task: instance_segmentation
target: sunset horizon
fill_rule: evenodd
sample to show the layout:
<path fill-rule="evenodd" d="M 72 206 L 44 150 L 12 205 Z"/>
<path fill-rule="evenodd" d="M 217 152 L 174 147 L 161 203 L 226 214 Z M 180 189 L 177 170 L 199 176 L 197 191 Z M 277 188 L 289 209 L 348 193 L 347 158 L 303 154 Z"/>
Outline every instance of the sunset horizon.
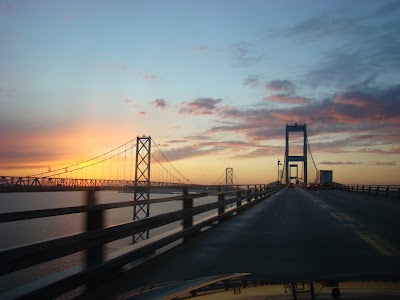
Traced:
<path fill-rule="evenodd" d="M 400 83 L 399 24 L 400 5 L 398 1 L 338 1 L 332 2 L 310 1 L 200 1 L 156 1 L 149 3 L 137 1 L 122 1 L 117 3 L 97 2 L 8 1 L 0 1 L 0 33 L 2 59 L 0 63 L 0 176 L 30 176 L 64 168 L 92 159 L 141 136 L 150 136 L 173 166 L 194 184 L 213 184 L 227 167 L 234 168 L 236 184 L 266 184 L 278 180 L 278 159 L 283 163 L 285 156 L 285 125 L 290 124 L 306 124 L 310 149 L 318 170 L 333 170 L 333 181 L 344 184 L 400 185 Z M 69 176 L 106 179 L 125 178 L 130 167 L 123 156 L 117 156 L 114 165 L 124 159 L 124 169 L 108 173 L 99 167 L 90 174 L 77 173 Z M 303 145 L 300 135 L 292 134 L 291 149 L 298 154 Z M 308 165 L 308 182 L 315 182 L 315 167 L 309 158 Z"/>

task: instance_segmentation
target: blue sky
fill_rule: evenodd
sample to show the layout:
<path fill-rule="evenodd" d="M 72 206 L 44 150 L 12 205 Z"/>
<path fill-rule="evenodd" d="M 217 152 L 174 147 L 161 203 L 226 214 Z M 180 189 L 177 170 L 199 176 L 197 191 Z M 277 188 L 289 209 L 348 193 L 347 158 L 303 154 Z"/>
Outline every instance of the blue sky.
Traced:
<path fill-rule="evenodd" d="M 350 183 L 355 177 L 362 183 L 399 183 L 400 121 L 399 79 L 400 67 L 400 1 L 38 1 L 0 0 L 0 138 L 0 169 L 5 175 L 39 171 L 49 165 L 60 165 L 99 154 L 138 135 L 151 135 L 163 148 L 166 154 L 193 180 L 208 181 L 206 169 L 212 168 L 215 175 L 228 166 L 235 166 L 244 181 L 257 182 L 274 178 L 276 160 L 284 155 L 284 126 L 290 122 L 307 123 L 314 154 L 320 169 L 334 169 L 340 181 Z M 197 172 L 205 175 L 197 176 L 192 165 L 198 165 Z"/>

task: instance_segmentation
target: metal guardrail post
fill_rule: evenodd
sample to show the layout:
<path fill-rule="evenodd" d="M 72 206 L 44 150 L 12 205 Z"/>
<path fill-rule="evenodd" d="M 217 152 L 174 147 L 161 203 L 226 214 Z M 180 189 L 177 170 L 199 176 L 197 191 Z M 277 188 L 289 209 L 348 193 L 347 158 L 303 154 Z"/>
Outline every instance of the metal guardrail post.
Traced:
<path fill-rule="evenodd" d="M 236 194 L 236 196 L 240 197 L 242 195 L 242 191 L 237 191 Z M 241 200 L 236 202 L 236 206 L 238 207 L 242 205 Z"/>
<path fill-rule="evenodd" d="M 371 191 L 371 185 L 369 185 L 368 192 L 370 195 Z"/>
<path fill-rule="evenodd" d="M 251 190 L 248 184 L 247 189 L 247 195 L 250 195 L 251 194 Z M 253 198 L 250 197 L 246 199 L 246 202 L 251 202 L 251 199 Z"/>
<path fill-rule="evenodd" d="M 226 200 L 225 199 L 225 195 L 224 193 L 220 193 L 219 195 L 218 193 L 218 202 Z M 225 206 L 222 206 L 218 208 L 218 215 L 220 215 L 224 213 L 225 213 Z M 221 192 L 221 188 L 219 185 L 218 190 L 220 192 Z"/>
<path fill-rule="evenodd" d="M 380 190 L 380 186 L 378 185 L 377 184 L 376 190 L 376 194 L 379 195 Z"/>
<path fill-rule="evenodd" d="M 386 189 L 386 197 L 388 197 L 390 192 L 389 189 L 389 184 Z"/>
<path fill-rule="evenodd" d="M 182 223 L 183 225 L 183 229 L 186 229 L 193 226 L 193 216 L 189 216 L 184 218 Z M 185 197 L 183 200 L 183 210 L 193 208 L 193 198 L 191 198 Z M 187 186 L 184 186 L 183 189 L 183 195 L 186 196 L 188 195 L 188 190 Z"/>
<path fill-rule="evenodd" d="M 104 245 L 97 245 L 87 249 L 85 252 L 85 264 L 86 268 L 90 268 L 94 266 L 98 265 L 104 262 Z M 98 230 L 104 228 L 104 210 L 97 210 L 95 211 L 88 211 L 86 214 L 86 231 Z M 88 190 L 86 193 L 86 204 L 88 207 L 97 205 L 95 190 Z"/>

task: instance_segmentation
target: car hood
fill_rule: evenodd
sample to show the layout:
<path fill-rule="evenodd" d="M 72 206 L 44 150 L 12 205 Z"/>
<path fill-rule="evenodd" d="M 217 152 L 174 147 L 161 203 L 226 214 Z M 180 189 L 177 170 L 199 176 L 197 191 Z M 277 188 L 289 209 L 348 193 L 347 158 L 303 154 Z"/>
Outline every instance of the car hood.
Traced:
<path fill-rule="evenodd" d="M 186 299 L 195 298 L 199 300 L 204 299 L 246 299 L 256 300 L 259 299 L 295 299 L 300 294 L 306 294 L 311 299 L 317 297 L 317 299 L 332 299 L 333 293 L 337 293 L 351 297 L 361 297 L 361 299 L 399 299 L 400 293 L 400 279 L 398 275 L 386 274 L 354 274 L 343 276 L 324 278 L 318 280 L 285 282 L 262 279 L 250 273 L 233 273 L 203 277 L 182 281 L 172 282 L 148 286 L 133 290 L 115 299 L 133 299 L 137 300 L 154 299 Z"/>

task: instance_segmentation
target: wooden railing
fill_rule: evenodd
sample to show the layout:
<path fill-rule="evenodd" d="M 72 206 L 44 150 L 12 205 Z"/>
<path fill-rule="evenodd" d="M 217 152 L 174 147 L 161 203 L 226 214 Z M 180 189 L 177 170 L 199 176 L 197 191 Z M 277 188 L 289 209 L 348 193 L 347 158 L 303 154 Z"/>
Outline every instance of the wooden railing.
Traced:
<path fill-rule="evenodd" d="M 392 196 L 396 197 L 400 199 L 400 185 L 351 185 L 335 184 L 335 189 L 344 190 L 346 191 L 357 192 L 373 195 L 380 195 L 385 196 L 387 197 Z"/>
<path fill-rule="evenodd" d="M 6 213 L 0 214 L 0 222 L 7 222 L 32 219 L 70 214 L 85 213 L 85 232 L 7 249 L 0 251 L 0 276 L 4 276 L 13 272 L 66 256 L 84 250 L 84 262 L 83 267 L 64 271 L 57 275 L 29 285 L 29 288 L 18 288 L 0 295 L 0 299 L 7 298 L 28 299 L 32 298 L 39 299 L 54 298 L 80 286 L 88 288 L 95 284 L 97 279 L 120 272 L 123 266 L 128 264 L 174 242 L 187 239 L 194 234 L 198 233 L 205 227 L 214 225 L 267 197 L 283 187 L 275 184 L 263 185 L 232 190 L 228 192 L 222 191 L 211 193 L 203 193 L 195 194 L 189 193 L 187 185 L 183 187 L 182 195 L 172 197 L 142 201 L 133 201 L 104 204 L 96 204 L 96 189 L 86 191 L 86 205 L 73 207 Z M 121 224 L 104 227 L 104 210 L 133 206 L 139 202 L 152 204 L 179 200 L 183 201 L 183 209 Z M 168 224 L 177 221 L 182 221 L 182 228 L 172 231 L 157 238 L 131 245 L 114 253 L 105 254 L 105 244 L 113 241 Z M 217 201 L 210 203 L 193 206 L 194 199 L 205 196 L 217 196 Z M 215 214 L 194 222 L 194 216 L 213 210 L 217 210 Z M 225 207 L 233 204 L 237 204 L 229 209 Z M 226 194 L 235 195 L 226 199 Z"/>

